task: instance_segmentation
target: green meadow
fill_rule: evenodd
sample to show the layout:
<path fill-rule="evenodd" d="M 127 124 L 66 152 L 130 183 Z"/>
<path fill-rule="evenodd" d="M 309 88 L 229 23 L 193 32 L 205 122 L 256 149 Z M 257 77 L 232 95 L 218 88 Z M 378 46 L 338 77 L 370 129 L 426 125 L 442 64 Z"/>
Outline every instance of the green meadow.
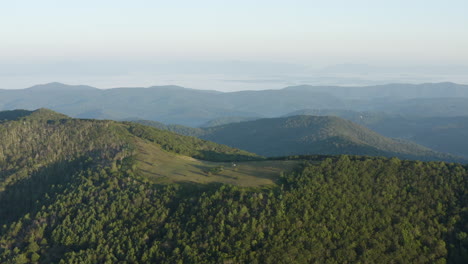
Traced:
<path fill-rule="evenodd" d="M 225 162 L 216 162 L 199 160 L 186 156 L 177 154 L 163 150 L 157 145 L 141 139 L 136 139 L 137 150 L 136 161 L 137 172 L 146 178 L 157 183 L 189 182 L 198 183 L 224 183 L 247 187 L 255 187 L 273 185 L 278 178 L 281 172 L 288 172 L 299 166 L 299 161 L 292 160 L 280 161 L 269 161 L 271 160 L 259 161 Z"/>

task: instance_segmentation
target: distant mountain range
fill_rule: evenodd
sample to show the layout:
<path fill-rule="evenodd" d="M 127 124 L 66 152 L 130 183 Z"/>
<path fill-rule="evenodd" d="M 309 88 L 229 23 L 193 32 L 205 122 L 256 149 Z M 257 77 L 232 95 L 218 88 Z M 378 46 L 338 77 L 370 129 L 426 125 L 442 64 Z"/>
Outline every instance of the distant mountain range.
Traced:
<path fill-rule="evenodd" d="M 193 126 L 201 126 L 214 119 L 238 117 L 276 117 L 303 109 L 340 109 L 358 111 L 381 111 L 398 114 L 420 116 L 459 116 L 468 115 L 468 86 L 451 83 L 440 83 L 415 85 L 409 84 L 395 84 L 361 87 L 316 86 L 305 85 L 290 87 L 278 90 L 246 91 L 225 93 L 214 91 L 189 89 L 176 86 L 157 86 L 146 88 L 119 88 L 103 90 L 88 86 L 74 86 L 57 83 L 51 83 L 20 90 L 0 90 L 0 110 L 23 109 L 30 110 L 45 107 L 74 117 L 121 120 L 130 119 L 142 119 Z"/>
<path fill-rule="evenodd" d="M 120 120 L 134 120 L 139 119 L 153 121 L 150 125 L 158 124 L 162 128 L 183 134 L 217 140 L 206 135 L 206 129 L 193 129 L 192 127 L 210 127 L 255 120 L 262 118 L 302 115 L 327 116 L 337 116 L 366 127 L 384 136 L 413 142 L 434 150 L 468 158 L 468 92 L 468 86 L 451 83 L 415 84 L 395 84 L 361 87 L 315 86 L 306 85 L 290 87 L 279 90 L 247 91 L 226 93 L 214 91 L 189 89 L 176 86 L 161 86 L 145 88 L 119 88 L 103 90 L 83 85 L 67 85 L 59 83 L 50 83 L 20 90 L 0 90 L 0 110 L 23 109 L 29 110 L 46 107 L 73 117 Z"/>
<path fill-rule="evenodd" d="M 139 120 L 135 122 L 156 127 L 185 135 L 193 136 L 237 148 L 242 149 L 261 155 L 270 157 L 275 156 L 306 155 L 320 154 L 325 155 L 334 155 L 343 154 L 376 156 L 397 157 L 405 159 L 430 160 L 440 160 L 466 162 L 466 160 L 456 156 L 437 152 L 417 144 L 407 141 L 388 138 L 360 125 L 338 117 L 326 116 L 311 116 L 304 115 L 279 118 L 267 118 L 250 121 L 232 123 L 213 127 L 199 128 L 193 128 L 177 125 L 171 125 L 167 126 L 158 122 Z"/>

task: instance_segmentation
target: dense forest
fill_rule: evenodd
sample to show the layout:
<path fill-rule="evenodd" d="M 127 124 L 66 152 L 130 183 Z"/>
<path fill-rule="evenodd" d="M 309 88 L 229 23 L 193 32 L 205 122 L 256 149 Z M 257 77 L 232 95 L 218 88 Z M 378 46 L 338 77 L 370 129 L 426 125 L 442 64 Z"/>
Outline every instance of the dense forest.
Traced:
<path fill-rule="evenodd" d="M 336 161 L 327 160 L 318 165 L 307 164 L 296 172 L 283 175 L 278 186 L 270 189 L 249 189 L 226 185 L 195 186 L 182 184 L 176 185 L 158 186 L 133 178 L 121 168 L 114 170 L 102 168 L 76 172 L 68 182 L 54 186 L 34 203 L 32 210 L 13 221 L 3 221 L 0 243 L 2 263 L 152 263 L 343 263 L 350 262 L 373 263 L 462 263 L 468 259 L 468 245 L 467 170 L 459 165 L 435 162 L 427 163 L 382 159 L 351 160 L 345 156 Z M 15 208 L 14 204 L 2 205 Z"/>
<path fill-rule="evenodd" d="M 4 120 L 0 125 L 2 136 L 2 151 L 0 203 L 0 263 L 275 263 L 466 263 L 468 259 L 468 172 L 466 167 L 455 163 L 407 161 L 397 159 L 351 156 L 333 156 L 329 158 L 316 156 L 289 157 L 303 161 L 295 170 L 282 173 L 274 185 L 249 188 L 218 183 L 206 184 L 189 183 L 157 184 L 139 174 L 134 157 L 139 150 L 132 145 L 135 140 L 144 140 L 169 152 L 204 159 L 225 161 L 230 158 L 261 161 L 261 157 L 221 145 L 136 124 L 105 121 L 71 119 L 46 109 Z"/>

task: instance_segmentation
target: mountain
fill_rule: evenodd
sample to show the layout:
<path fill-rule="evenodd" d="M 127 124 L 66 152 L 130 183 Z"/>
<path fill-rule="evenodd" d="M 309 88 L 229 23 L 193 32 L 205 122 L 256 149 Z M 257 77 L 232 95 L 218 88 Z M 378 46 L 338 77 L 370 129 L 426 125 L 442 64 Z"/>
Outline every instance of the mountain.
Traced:
<path fill-rule="evenodd" d="M 251 115 L 251 113 L 233 110 L 225 110 L 210 97 L 218 92 L 187 89 L 175 86 L 164 86 L 145 88 L 120 88 L 104 90 L 86 88 L 53 83 L 22 90 L 0 90 L 0 109 L 34 109 L 44 107 L 75 117 L 121 120 L 137 117 L 152 120 L 158 120 L 170 123 L 186 123 L 196 125 L 190 120 L 208 119 L 218 117 L 212 113 L 222 113 L 227 111 L 227 114 L 240 115 Z"/>
<path fill-rule="evenodd" d="M 14 183 L 23 181 L 31 173 L 44 166 L 46 174 L 48 168 L 66 170 L 69 163 L 76 165 L 87 161 L 106 166 L 122 166 L 122 162 L 129 157 L 138 157 L 138 162 L 159 158 L 167 158 L 167 152 L 179 154 L 182 161 L 188 159 L 197 163 L 198 169 L 187 163 L 187 169 L 201 171 L 215 165 L 195 162 L 195 159 L 217 162 L 228 161 L 262 160 L 262 158 L 254 154 L 192 137 L 188 137 L 163 130 L 128 122 L 119 122 L 104 120 L 80 119 L 74 119 L 47 109 L 39 109 L 34 111 L 20 110 L 0 112 L 0 118 L 4 118 L 0 123 L 0 158 L 1 172 L 0 189 L 5 189 Z M 144 167 L 150 170 L 154 169 L 155 164 L 151 163 Z M 172 157 L 174 162 L 180 158 Z M 163 177 L 169 176 L 158 173 Z M 145 147 L 153 150 L 148 151 Z"/>
<path fill-rule="evenodd" d="M 0 263 L 10 264 L 41 263 L 330 263 L 404 263 L 465 263 L 468 258 L 467 211 L 468 171 L 458 163 L 403 161 L 395 159 L 349 156 L 303 156 L 266 160 L 254 154 L 192 137 L 188 137 L 135 123 L 72 118 L 47 109 L 32 111 L 19 110 L 0 113 L 0 227 Z M 288 126 L 297 127 L 303 117 L 295 117 Z"/>
<path fill-rule="evenodd" d="M 468 86 L 450 83 L 440 83 L 415 85 L 409 84 L 393 84 L 377 86 L 356 87 L 318 86 L 301 85 L 277 90 L 247 91 L 225 93 L 221 92 L 189 89 L 177 86 L 157 86 L 146 88 L 118 88 L 102 90 L 87 86 L 73 86 L 57 83 L 51 83 L 20 90 L 0 90 L 0 110 L 17 109 L 25 109 L 29 110 L 45 107 L 75 117 L 119 120 L 140 119 L 158 121 L 167 124 L 178 124 L 196 127 L 216 119 L 222 120 L 237 117 L 275 117 L 303 109 L 341 109 L 357 111 L 381 111 L 398 114 L 428 116 L 459 116 L 468 115 Z"/>
<path fill-rule="evenodd" d="M 398 157 L 406 159 L 429 160 L 441 160 L 467 162 L 463 158 L 453 155 L 436 152 L 426 147 L 404 140 L 388 138 L 377 133 L 365 127 L 344 119 L 332 116 L 311 116 L 306 115 L 278 118 L 268 118 L 204 128 L 193 128 L 181 126 L 169 126 L 163 127 L 156 123 L 161 128 L 185 135 L 193 136 L 234 147 L 247 150 L 257 154 L 270 157 L 296 155 L 337 155 L 341 154 Z M 136 121 L 148 125 L 154 125 L 150 122 Z"/>
<path fill-rule="evenodd" d="M 39 109 L 34 111 L 20 110 L 0 112 L 0 179 L 0 213 L 2 221 L 14 219 L 16 214 L 24 212 L 31 208 L 38 197 L 53 191 L 53 186 L 63 184 L 75 173 L 80 173 L 84 170 L 108 167 L 113 171 L 124 170 L 132 175 L 138 174 L 140 180 L 145 179 L 154 183 L 183 181 L 184 182 L 227 182 L 240 185 L 253 185 L 272 184 L 272 174 L 279 173 L 281 169 L 290 167 L 289 163 L 279 163 L 275 165 L 260 162 L 264 159 L 254 154 L 192 137 L 188 137 L 163 130 L 128 122 L 118 122 L 106 120 L 74 119 L 62 114 L 46 109 Z M 20 188 L 32 193 L 18 201 L 14 200 Z M 231 162 L 239 163 L 235 172 L 231 169 Z M 210 172 L 226 166 L 224 171 L 213 173 L 207 177 Z M 259 163 L 244 164 L 243 161 L 258 161 Z M 252 172 L 258 173 L 264 178 L 257 178 Z M 16 208 L 9 208 L 10 203 L 15 204 Z M 268 171 L 263 170 L 264 163 L 268 167 Z M 237 173 L 236 177 L 231 175 Z"/>
<path fill-rule="evenodd" d="M 52 83 L 36 85 L 26 89 L 26 90 L 33 91 L 41 91 L 46 92 L 53 91 L 57 92 L 70 91 L 95 91 L 100 89 L 97 89 L 97 88 L 85 85 L 67 85 L 60 83 L 56 82 L 52 82 Z"/>
<path fill-rule="evenodd" d="M 369 111 L 365 112 L 360 112 L 345 110 L 328 110 L 304 109 L 303 110 L 295 111 L 284 116 L 304 115 L 337 116 L 351 121 L 371 129 L 378 133 L 388 137 L 397 138 L 408 140 L 427 147 L 439 152 L 444 152 L 459 156 L 468 157 L 468 142 L 465 140 L 468 136 L 468 117 L 464 116 L 429 117 L 409 115 L 393 114 Z"/>

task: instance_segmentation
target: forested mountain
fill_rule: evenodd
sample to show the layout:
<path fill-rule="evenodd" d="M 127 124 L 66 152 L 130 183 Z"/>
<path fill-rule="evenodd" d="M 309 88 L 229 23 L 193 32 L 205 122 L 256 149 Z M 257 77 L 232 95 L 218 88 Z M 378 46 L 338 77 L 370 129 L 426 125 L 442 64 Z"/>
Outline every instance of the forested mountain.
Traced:
<path fill-rule="evenodd" d="M 145 142 L 157 145 L 159 149 L 176 153 L 190 157 L 213 161 L 250 160 L 260 159 L 260 157 L 247 152 L 191 137 L 187 137 L 153 128 L 132 123 L 122 123 L 111 121 L 73 119 L 61 114 L 45 109 L 41 109 L 34 111 L 24 111 L 24 110 L 0 112 L 0 118 L 4 118 L 0 125 L 0 175 L 1 205 L 0 212 L 4 220 L 13 216 L 6 204 L 12 203 L 19 207 L 20 211 L 25 210 L 35 202 L 37 192 L 43 195 L 52 184 L 63 182 L 72 173 L 83 169 L 84 164 L 93 164 L 101 166 L 114 168 L 123 166 L 126 160 L 136 156 L 141 159 L 149 155 L 139 155 L 139 152 L 146 153 L 144 149 L 137 148 Z M 11 200 L 17 198 L 18 191 L 26 196 L 17 201 Z M 31 194 L 23 193 L 31 190 Z"/>
<path fill-rule="evenodd" d="M 19 110 L 15 111 L 0 112 L 0 139 L 0 189 L 1 213 L 3 221 L 15 216 L 14 211 L 25 211 L 33 205 L 38 196 L 47 193 L 53 184 L 66 182 L 70 175 L 87 167 L 86 163 L 95 166 L 114 168 L 128 166 L 129 162 L 136 158 L 135 162 L 145 162 L 145 158 L 154 158 L 153 154 L 140 146 L 156 146 L 151 149 L 158 151 L 159 158 L 169 151 L 187 157 L 211 161 L 226 161 L 261 160 L 262 158 L 251 153 L 191 137 L 187 137 L 157 129 L 132 123 L 122 123 L 113 121 L 73 119 L 45 108 L 34 111 Z M 210 168 L 210 166 L 203 164 L 196 164 L 204 168 Z M 6 206 L 11 203 L 19 208 Z M 17 202 L 18 194 L 22 197 Z"/>
<path fill-rule="evenodd" d="M 0 112 L 0 180 L 0 263 L 230 263 L 465 263 L 468 259 L 468 169 L 455 163 L 407 161 L 393 159 L 347 156 L 303 156 L 266 160 L 244 151 L 134 123 L 70 118 L 46 109 L 34 111 L 16 111 Z"/>
<path fill-rule="evenodd" d="M 336 155 L 342 154 L 397 157 L 407 159 L 430 160 L 440 160 L 466 162 L 463 158 L 452 155 L 435 152 L 430 149 L 408 141 L 399 140 L 388 138 L 355 123 L 337 117 L 323 116 L 311 116 L 305 115 L 280 118 L 269 118 L 205 128 L 193 128 L 181 126 L 167 126 L 149 121 L 135 121 L 144 124 L 161 128 L 185 135 L 195 136 L 200 138 L 246 150 L 265 156 L 280 156 L 313 154 Z"/>
<path fill-rule="evenodd" d="M 260 159 L 256 155 L 236 149 L 191 137 L 187 137 L 153 128 L 132 123 L 122 123 L 111 121 L 73 119 L 61 114 L 45 109 L 40 109 L 35 111 L 24 111 L 24 110 L 0 112 L 0 116 L 3 120 L 0 125 L 0 189 L 4 191 L 1 195 L 2 205 L 12 202 L 24 209 L 34 201 L 35 195 L 25 197 L 16 202 L 9 200 L 15 197 L 18 186 L 27 190 L 46 191 L 41 187 L 48 188 L 50 182 L 60 182 L 66 179 L 68 174 L 76 170 L 81 170 L 86 162 L 114 168 L 123 164 L 125 160 L 145 151 L 137 148 L 146 141 L 157 145 L 160 149 L 199 159 L 212 161 L 251 160 Z M 4 219 L 12 216 L 2 207 L 0 211 Z"/>
<path fill-rule="evenodd" d="M 382 111 L 407 115 L 430 116 L 468 116 L 468 86 L 448 83 L 422 84 L 418 85 L 404 84 L 392 84 L 379 86 L 357 87 L 315 86 L 302 85 L 276 90 L 230 92 L 221 92 L 189 89 L 176 86 L 157 86 L 146 88 L 119 88 L 102 90 L 87 86 L 73 86 L 56 83 L 52 83 L 19 90 L 0 90 L 0 110 L 17 109 L 33 109 L 44 107 L 75 117 L 121 120 L 142 119 L 162 122 L 168 124 L 178 124 L 196 127 L 215 119 L 224 120 L 236 117 L 278 117 L 294 111 L 310 108 L 315 109 L 341 109 L 357 111 Z"/>
<path fill-rule="evenodd" d="M 304 109 L 303 110 L 295 111 L 286 115 L 287 116 L 303 115 L 326 116 L 337 116 L 367 127 L 383 135 L 388 137 L 405 139 L 430 148 L 434 150 L 460 156 L 468 157 L 468 141 L 465 139 L 468 138 L 468 116 L 442 117 L 425 117 L 410 115 L 390 114 L 383 112 L 375 112 L 371 111 L 365 112 L 361 112 L 342 110 L 330 110 Z"/>

